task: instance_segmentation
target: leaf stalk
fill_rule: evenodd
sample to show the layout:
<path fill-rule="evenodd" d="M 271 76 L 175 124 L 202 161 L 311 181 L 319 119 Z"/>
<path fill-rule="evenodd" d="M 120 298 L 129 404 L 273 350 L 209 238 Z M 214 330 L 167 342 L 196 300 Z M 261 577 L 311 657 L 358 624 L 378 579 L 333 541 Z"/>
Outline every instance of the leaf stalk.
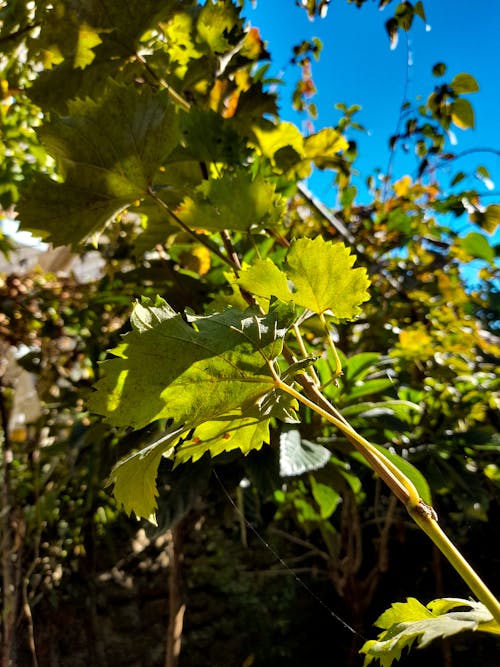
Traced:
<path fill-rule="evenodd" d="M 415 522 L 434 543 L 478 599 L 489 610 L 496 621 L 500 624 L 500 603 L 494 595 L 446 535 L 438 524 L 436 512 L 421 499 L 415 486 L 400 470 L 369 442 L 354 430 L 350 424 L 332 413 L 338 411 L 332 406 L 332 412 L 327 407 L 322 407 L 289 385 L 277 378 L 277 388 L 287 393 L 334 425 L 342 432 L 375 472 L 379 475 L 395 495 L 405 506 L 410 515 Z M 324 399 L 323 404 L 328 403 Z"/>

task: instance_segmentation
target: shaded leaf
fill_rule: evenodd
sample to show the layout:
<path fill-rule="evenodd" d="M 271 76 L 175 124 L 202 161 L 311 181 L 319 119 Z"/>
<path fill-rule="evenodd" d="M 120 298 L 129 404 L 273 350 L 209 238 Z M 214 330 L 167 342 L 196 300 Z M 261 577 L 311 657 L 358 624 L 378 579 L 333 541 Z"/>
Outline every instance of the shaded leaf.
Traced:
<path fill-rule="evenodd" d="M 193 197 L 187 197 L 177 211 L 178 217 L 187 225 L 192 228 L 202 228 L 211 231 L 220 231 L 224 229 L 246 231 L 254 226 L 273 225 L 280 219 L 284 206 L 284 201 L 282 197 L 275 194 L 275 184 L 261 177 L 253 179 L 250 173 L 242 169 L 233 173 L 227 172 L 221 178 L 204 181 L 195 191 Z M 237 201 L 239 206 L 234 206 Z"/>
<path fill-rule="evenodd" d="M 393 387 L 394 383 L 390 378 L 379 378 L 362 382 L 349 388 L 349 392 L 347 396 L 349 401 L 365 396 L 381 392 L 389 388 Z"/>
<path fill-rule="evenodd" d="M 437 77 L 443 76 L 446 72 L 446 66 L 444 63 L 440 62 L 434 65 L 432 69 L 432 74 Z"/>
<path fill-rule="evenodd" d="M 70 116 L 56 118 L 40 130 L 40 136 L 48 151 L 56 160 L 64 181 L 59 183 L 39 175 L 22 198 L 18 207 L 22 228 L 43 236 L 55 244 L 77 244 L 103 225 L 127 205 L 146 196 L 158 168 L 171 152 L 179 140 L 177 114 L 166 93 L 151 94 L 146 90 L 140 93 L 135 89 L 111 83 L 109 89 L 99 101 L 88 99 L 69 102 Z"/>
<path fill-rule="evenodd" d="M 377 362 L 380 361 L 381 355 L 375 352 L 371 353 L 366 352 L 362 353 L 356 354 L 343 361 L 343 376 L 350 381 L 361 380 L 375 367 Z"/>
<path fill-rule="evenodd" d="M 123 507 L 124 511 L 128 514 L 134 513 L 138 518 L 142 517 L 156 524 L 154 513 L 157 507 L 156 499 L 158 495 L 156 484 L 157 471 L 162 456 L 173 449 L 182 434 L 183 428 L 174 429 L 141 450 L 133 453 L 122 459 L 115 465 L 109 476 L 108 485 L 113 485 L 113 494 L 119 506 Z"/>
<path fill-rule="evenodd" d="M 386 400 L 382 401 L 373 401 L 357 403 L 343 407 L 342 412 L 344 416 L 349 417 L 357 416 L 365 418 L 370 418 L 384 416 L 392 416 L 404 422 L 411 423 L 412 415 L 416 412 L 421 412 L 421 407 L 415 403 L 403 400 Z"/>
<path fill-rule="evenodd" d="M 223 162 L 227 164 L 237 164 L 246 156 L 246 151 L 242 137 L 237 133 L 231 122 L 227 120 L 212 110 L 204 111 L 193 108 L 187 113 L 183 113 L 180 117 L 180 126 L 181 144 L 171 156 L 171 162 L 182 160 L 195 160 L 201 162 Z"/>
<path fill-rule="evenodd" d="M 138 428 L 163 417 L 173 419 L 173 427 L 184 423 L 187 428 L 194 428 L 204 422 L 218 418 L 238 409 L 242 411 L 258 403 L 267 393 L 272 392 L 275 383 L 267 362 L 281 353 L 282 339 L 294 313 L 290 308 L 276 306 L 267 316 L 263 317 L 251 310 L 243 312 L 233 308 L 207 317 L 190 316 L 188 324 L 160 298 L 155 302 L 145 299 L 142 304 L 136 304 L 131 319 L 133 330 L 124 336 L 122 344 L 111 352 L 118 358 L 103 362 L 104 377 L 96 384 L 96 392 L 89 398 L 89 407 L 93 411 L 104 416 L 110 424 Z"/>

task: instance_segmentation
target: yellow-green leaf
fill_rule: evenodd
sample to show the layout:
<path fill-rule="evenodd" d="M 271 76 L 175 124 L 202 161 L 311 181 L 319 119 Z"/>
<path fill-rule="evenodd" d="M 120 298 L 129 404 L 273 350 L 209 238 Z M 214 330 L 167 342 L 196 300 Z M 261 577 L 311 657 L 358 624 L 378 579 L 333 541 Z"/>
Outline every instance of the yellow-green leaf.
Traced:
<path fill-rule="evenodd" d="M 400 660 L 404 648 L 410 649 L 416 640 L 416 648 L 424 648 L 433 641 L 454 635 L 460 632 L 482 630 L 496 635 L 500 629 L 487 608 L 480 602 L 455 598 L 446 598 L 433 600 L 426 607 L 414 598 L 408 598 L 405 603 L 395 603 L 378 618 L 375 625 L 383 629 L 377 640 L 368 640 L 359 651 L 365 654 L 364 667 L 366 667 L 374 661 L 379 661 L 382 667 L 390 667 L 395 660 Z M 459 612 L 454 610 L 460 608 Z M 467 610 L 463 611 L 464 606 Z"/>
<path fill-rule="evenodd" d="M 338 161 L 338 153 L 347 149 L 349 145 L 345 137 L 333 128 L 325 128 L 320 131 L 308 137 L 304 140 L 304 145 L 305 155 L 313 161 L 318 168 L 323 169 L 336 165 Z"/>
<path fill-rule="evenodd" d="M 451 83 L 451 87 L 455 93 L 460 94 L 473 93 L 479 91 L 479 86 L 475 78 L 469 74 L 465 73 L 461 73 L 456 75 L 453 79 Z"/>
<path fill-rule="evenodd" d="M 292 294 L 288 282 L 286 274 L 277 267 L 271 259 L 268 258 L 264 260 L 258 260 L 250 267 L 241 272 L 238 280 L 236 281 L 238 285 L 258 298 L 269 301 L 273 295 L 284 302 L 292 300 Z"/>
<path fill-rule="evenodd" d="M 462 98 L 460 98 L 451 103 L 451 117 L 454 124 L 461 129 L 474 128 L 475 121 L 473 108 L 469 101 Z"/>
<path fill-rule="evenodd" d="M 368 289 L 370 282 L 365 268 L 352 268 L 356 258 L 343 243 L 334 243 L 318 237 L 313 240 L 305 238 L 299 239 L 292 244 L 286 259 L 288 277 L 292 282 L 295 289 L 293 296 L 294 302 L 318 314 L 328 311 L 338 319 L 352 320 L 361 313 L 360 304 L 369 299 Z"/>

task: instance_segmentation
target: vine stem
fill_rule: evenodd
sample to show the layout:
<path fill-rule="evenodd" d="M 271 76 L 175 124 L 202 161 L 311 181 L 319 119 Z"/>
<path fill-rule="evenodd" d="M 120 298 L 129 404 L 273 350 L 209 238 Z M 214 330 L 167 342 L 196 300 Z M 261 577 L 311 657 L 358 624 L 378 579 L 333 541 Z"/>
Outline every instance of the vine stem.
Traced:
<path fill-rule="evenodd" d="M 411 480 L 405 475 L 373 445 L 355 431 L 349 423 L 338 418 L 325 407 L 321 407 L 292 387 L 281 380 L 272 369 L 278 389 L 287 393 L 337 427 L 349 440 L 355 448 L 389 487 L 394 494 L 405 506 L 410 515 L 415 522 L 428 536 L 458 573 L 471 590 L 490 612 L 495 620 L 500 624 L 500 603 L 479 576 L 446 535 L 439 526 L 436 513 L 432 507 L 423 502 Z"/>
<path fill-rule="evenodd" d="M 424 531 L 458 573 L 463 580 L 475 594 L 479 601 L 483 603 L 491 613 L 496 622 L 500 624 L 500 602 L 489 589 L 440 527 L 435 517 L 410 509 L 409 510 L 410 515 L 418 526 Z"/>
<path fill-rule="evenodd" d="M 343 374 L 341 361 L 334 343 L 329 330 L 324 313 L 319 313 L 320 321 L 324 329 L 326 336 L 328 345 L 332 353 L 335 363 L 335 378 L 339 377 Z"/>

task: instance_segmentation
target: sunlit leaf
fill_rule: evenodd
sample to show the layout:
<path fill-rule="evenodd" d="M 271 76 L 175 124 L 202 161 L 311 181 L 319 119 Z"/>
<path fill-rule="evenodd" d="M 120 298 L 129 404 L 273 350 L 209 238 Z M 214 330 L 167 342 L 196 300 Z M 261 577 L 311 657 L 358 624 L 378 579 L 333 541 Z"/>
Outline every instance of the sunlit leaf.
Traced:
<path fill-rule="evenodd" d="M 231 45 L 228 39 L 229 33 L 237 27 L 241 27 L 241 21 L 238 10 L 232 2 L 223 2 L 215 0 L 206 0 L 198 18 L 196 27 L 200 39 L 206 42 L 213 53 L 223 53 L 229 50 Z"/>
<path fill-rule="evenodd" d="M 429 485 L 422 473 L 406 459 L 382 446 L 375 445 L 375 447 L 389 459 L 413 484 L 417 490 L 421 499 L 428 505 L 432 505 L 432 498 Z"/>
<path fill-rule="evenodd" d="M 451 103 L 451 115 L 453 123 L 462 129 L 474 128 L 474 113 L 473 108 L 469 101 L 461 98 L 460 98 Z"/>
<path fill-rule="evenodd" d="M 302 134 L 296 126 L 288 122 L 283 122 L 278 125 L 264 128 L 254 128 L 254 132 L 260 149 L 263 155 L 273 161 L 277 152 L 286 147 L 289 147 L 295 151 L 296 155 L 301 159 L 304 154 L 304 140 Z"/>
<path fill-rule="evenodd" d="M 270 427 L 271 419 L 275 418 L 284 422 L 297 421 L 297 402 L 287 394 L 277 391 L 271 391 L 261 400 L 250 406 L 239 407 L 229 413 L 205 422 L 196 427 L 189 437 L 181 442 L 175 451 L 175 465 L 191 460 L 196 461 L 208 452 L 213 458 L 223 452 L 238 450 L 245 455 L 252 451 L 261 449 L 264 444 L 270 442 Z"/>
<path fill-rule="evenodd" d="M 332 128 L 324 128 L 324 129 L 307 137 L 304 141 L 304 147 L 305 155 L 313 161 L 318 168 L 323 169 L 336 165 L 335 158 L 336 160 L 338 152 L 346 150 L 349 145 L 346 139 L 338 132 Z"/>
<path fill-rule="evenodd" d="M 405 648 L 410 649 L 416 640 L 418 648 L 424 648 L 434 641 L 466 631 L 482 630 L 492 632 L 500 632 L 500 627 L 494 623 L 492 615 L 482 603 L 454 598 L 446 598 L 432 601 L 426 607 L 414 598 L 408 598 L 406 603 L 395 603 L 377 619 L 375 624 L 384 630 L 376 640 L 368 640 L 361 649 L 365 656 L 364 667 L 376 660 L 380 662 L 381 667 L 390 667 L 394 661 L 400 659 Z M 466 611 L 452 611 L 465 607 Z"/>
<path fill-rule="evenodd" d="M 255 416 L 242 416 L 241 411 L 234 412 L 204 423 L 196 428 L 191 438 L 182 442 L 175 452 L 176 463 L 181 463 L 189 460 L 196 461 L 209 451 L 211 456 L 216 456 L 223 452 L 238 449 L 245 454 L 252 450 L 259 450 L 264 444 L 269 442 L 269 417 L 259 415 L 257 410 Z"/>
<path fill-rule="evenodd" d="M 479 224 L 485 231 L 491 234 L 494 233 L 500 224 L 500 205 L 496 204 L 492 204 L 488 206 L 485 211 L 484 211 Z"/>
<path fill-rule="evenodd" d="M 86 23 L 82 23 L 79 28 L 79 32 L 77 49 L 74 60 L 74 67 L 84 68 L 94 60 L 95 55 L 92 49 L 102 43 L 99 33 L 91 26 Z"/>
<path fill-rule="evenodd" d="M 196 46 L 193 40 L 193 18 L 191 14 L 187 12 L 177 12 L 170 20 L 163 25 L 163 28 L 167 42 L 168 48 L 168 54 L 171 60 L 182 68 L 177 71 L 179 75 L 185 72 L 187 65 L 190 61 L 198 59 L 203 56 L 203 49 Z"/>
<path fill-rule="evenodd" d="M 369 299 L 368 289 L 370 282 L 365 268 L 352 268 L 356 258 L 350 254 L 350 250 L 342 243 L 325 242 L 320 236 L 313 240 L 305 238 L 299 239 L 292 244 L 286 258 L 286 272 L 294 287 L 293 298 L 294 302 L 318 314 L 330 311 L 337 319 L 353 319 L 361 313 L 360 304 Z"/>
<path fill-rule="evenodd" d="M 337 507 L 341 499 L 340 494 L 333 488 L 329 485 L 319 482 L 312 474 L 310 477 L 311 489 L 312 495 L 320 510 L 321 519 L 328 519 L 333 513 Z"/>
<path fill-rule="evenodd" d="M 460 73 L 454 77 L 450 85 L 453 90 L 456 94 L 460 94 L 473 93 L 479 91 L 479 86 L 475 78 L 469 74 L 465 73 Z"/>
<path fill-rule="evenodd" d="M 477 232 L 471 232 L 458 242 L 462 249 L 466 251 L 467 254 L 476 259 L 482 259 L 486 261 L 493 261 L 495 254 L 494 248 L 490 244 L 485 236 Z"/>
<path fill-rule="evenodd" d="M 257 260 L 252 265 L 241 272 L 237 282 L 238 285 L 257 297 L 269 300 L 274 296 L 285 302 L 290 301 L 292 297 L 286 274 L 277 267 L 271 259 L 267 258 L 266 260 Z"/>
<path fill-rule="evenodd" d="M 397 47 L 398 41 L 398 34 L 399 26 L 398 22 L 395 18 L 391 18 L 385 23 L 385 27 L 390 41 L 390 47 L 392 51 Z"/>

